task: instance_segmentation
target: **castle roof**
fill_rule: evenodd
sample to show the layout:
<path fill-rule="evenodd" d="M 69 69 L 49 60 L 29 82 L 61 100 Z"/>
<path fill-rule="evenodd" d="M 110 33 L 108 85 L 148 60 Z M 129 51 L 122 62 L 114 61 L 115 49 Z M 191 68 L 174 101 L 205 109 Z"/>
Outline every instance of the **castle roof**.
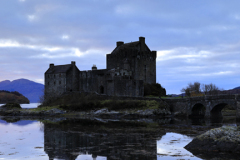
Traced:
<path fill-rule="evenodd" d="M 68 65 L 59 65 L 50 67 L 46 72 L 47 74 L 60 73 L 65 73 L 73 66 L 70 64 L 66 64 Z"/>
<path fill-rule="evenodd" d="M 128 50 L 133 49 L 140 50 L 140 45 L 141 45 L 140 41 L 137 41 L 133 42 L 125 43 L 121 45 L 116 47 L 111 53 L 111 54 L 115 54 L 122 50 Z M 145 47 L 150 51 L 150 50 L 146 44 L 144 42 Z"/>
<path fill-rule="evenodd" d="M 138 41 L 134 42 L 133 42 L 122 44 L 121 46 L 117 46 L 112 52 L 111 54 L 114 54 L 120 51 L 121 50 L 132 49 L 136 48 L 134 49 L 137 49 L 137 45 L 138 46 L 140 42 Z"/>

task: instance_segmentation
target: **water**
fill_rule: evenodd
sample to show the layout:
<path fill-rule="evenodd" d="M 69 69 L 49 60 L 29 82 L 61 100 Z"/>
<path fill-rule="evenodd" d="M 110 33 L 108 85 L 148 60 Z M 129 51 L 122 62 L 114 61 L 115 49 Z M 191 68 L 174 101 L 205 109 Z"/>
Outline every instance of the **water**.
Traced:
<path fill-rule="evenodd" d="M 20 104 L 22 108 L 37 108 L 38 105 L 40 105 L 40 103 L 31 103 L 29 104 Z M 4 105 L 5 104 L 0 104 L 0 106 Z"/>
<path fill-rule="evenodd" d="M 59 119 L 31 120 L 21 119 L 20 121 L 7 117 L 3 117 L 0 121 L 0 159 L 14 160 L 18 159 L 39 160 L 58 159 L 75 160 L 106 160 L 119 159 L 130 160 L 134 159 L 143 160 L 147 159 L 150 160 L 175 160 L 180 159 L 201 160 L 201 158 L 195 156 L 190 152 L 182 148 L 192 140 L 194 136 L 193 131 L 208 129 L 204 126 L 196 126 L 187 124 L 171 124 L 174 122 L 165 121 L 169 124 L 161 124 L 158 122 L 150 122 L 148 123 L 132 121 L 113 121 L 103 122 L 95 120 L 86 120 L 80 119 L 59 121 Z"/>
<path fill-rule="evenodd" d="M 179 159 L 179 157 L 181 157 L 180 159 L 189 159 L 190 158 L 192 160 L 202 160 L 199 158 L 195 157 L 192 153 L 182 148 L 192 141 L 193 138 L 185 135 L 169 132 L 171 133 L 165 133 L 167 134 L 163 136 L 161 140 L 157 141 L 157 148 L 158 158 L 156 159 L 160 159 L 162 158 L 166 160 L 175 160 L 177 156 L 178 157 L 177 159 Z"/>

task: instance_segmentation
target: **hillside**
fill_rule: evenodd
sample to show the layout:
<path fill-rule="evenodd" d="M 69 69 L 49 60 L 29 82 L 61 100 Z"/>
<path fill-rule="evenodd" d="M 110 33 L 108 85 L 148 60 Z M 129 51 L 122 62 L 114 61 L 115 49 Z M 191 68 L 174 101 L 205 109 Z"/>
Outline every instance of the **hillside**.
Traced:
<path fill-rule="evenodd" d="M 34 82 L 26 79 L 20 79 L 12 81 L 7 80 L 0 82 L 0 90 L 12 91 L 16 91 L 20 93 L 24 96 L 28 98 L 30 101 L 30 103 L 34 103 L 39 102 L 39 97 L 44 94 L 43 93 L 44 85 L 39 83 Z"/>
<path fill-rule="evenodd" d="M 0 104 L 3 104 L 13 102 L 23 104 L 27 104 L 31 102 L 26 98 L 26 97 L 19 93 L 15 91 L 14 92 L 4 91 L 0 91 Z"/>

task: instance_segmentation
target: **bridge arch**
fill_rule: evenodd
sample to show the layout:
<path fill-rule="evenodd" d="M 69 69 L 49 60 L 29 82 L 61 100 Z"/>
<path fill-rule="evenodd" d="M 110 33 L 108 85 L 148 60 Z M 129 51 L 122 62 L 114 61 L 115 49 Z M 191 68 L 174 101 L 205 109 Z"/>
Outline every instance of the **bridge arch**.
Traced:
<path fill-rule="evenodd" d="M 231 103 L 230 101 L 230 103 L 224 102 L 220 102 L 213 104 L 211 109 L 210 110 L 210 114 L 212 118 L 217 117 L 222 117 L 222 109 L 228 105 L 231 105 L 236 111 L 237 107 L 236 109 L 236 104 L 235 103 Z"/>
<path fill-rule="evenodd" d="M 214 105 L 210 112 L 212 118 L 213 117 L 222 117 L 222 113 L 221 112 L 223 108 L 227 105 L 229 104 L 222 102 L 224 103 L 221 103 Z"/>
<path fill-rule="evenodd" d="M 205 116 L 206 108 L 204 104 L 202 103 L 195 103 L 191 108 L 191 112 L 190 117 L 199 118 L 203 118 Z"/>

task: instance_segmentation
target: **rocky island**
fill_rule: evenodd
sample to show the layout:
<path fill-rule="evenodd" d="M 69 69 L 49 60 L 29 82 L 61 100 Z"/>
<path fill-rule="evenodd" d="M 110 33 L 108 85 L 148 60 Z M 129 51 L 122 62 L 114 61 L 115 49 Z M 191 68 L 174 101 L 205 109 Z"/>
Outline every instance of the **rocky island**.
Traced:
<path fill-rule="evenodd" d="M 29 99 L 24 96 L 20 93 L 16 91 L 11 92 L 9 91 L 1 90 L 0 93 L 0 104 L 11 103 L 27 104 L 31 103 L 30 102 Z"/>

